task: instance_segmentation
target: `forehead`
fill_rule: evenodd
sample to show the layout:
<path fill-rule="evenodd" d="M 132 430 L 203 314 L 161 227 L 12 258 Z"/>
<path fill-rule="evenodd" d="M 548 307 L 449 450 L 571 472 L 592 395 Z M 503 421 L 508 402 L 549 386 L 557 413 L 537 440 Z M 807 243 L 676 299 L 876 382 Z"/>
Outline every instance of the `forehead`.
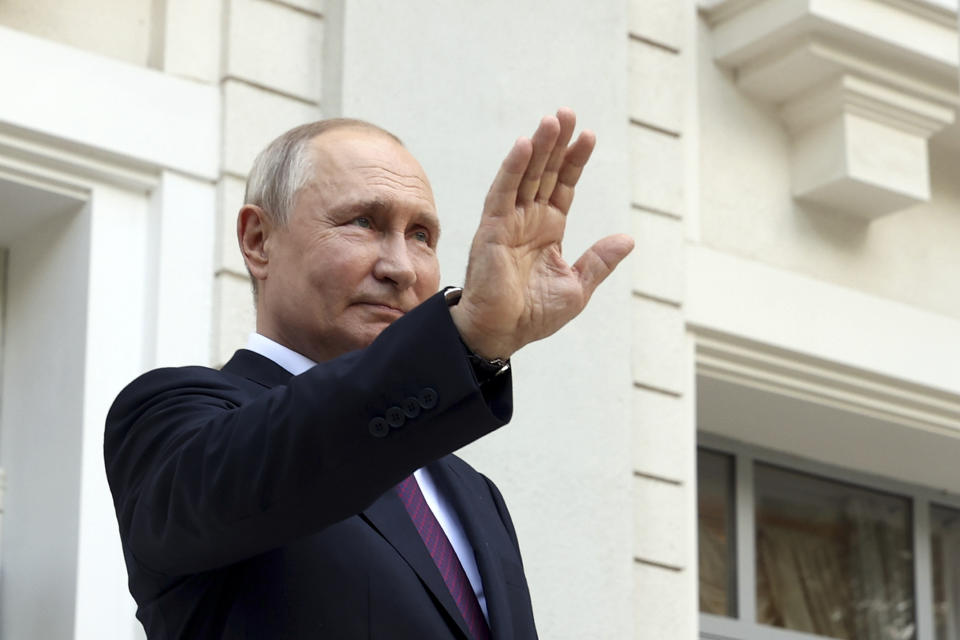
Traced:
<path fill-rule="evenodd" d="M 400 143 L 382 132 L 355 127 L 344 127 L 317 136 L 309 142 L 313 171 L 312 184 L 328 204 L 335 204 L 337 200 L 361 198 L 366 199 L 375 198 L 417 207 L 435 215 L 435 208 L 431 186 L 420 164 Z"/>

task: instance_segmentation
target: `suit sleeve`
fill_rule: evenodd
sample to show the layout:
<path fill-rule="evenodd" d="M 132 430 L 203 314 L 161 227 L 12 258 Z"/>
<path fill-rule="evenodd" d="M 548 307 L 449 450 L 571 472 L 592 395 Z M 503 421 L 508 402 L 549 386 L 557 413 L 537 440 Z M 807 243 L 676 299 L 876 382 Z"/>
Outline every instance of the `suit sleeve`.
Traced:
<path fill-rule="evenodd" d="M 317 366 L 288 382 L 251 398 L 227 374 L 199 367 L 159 370 L 144 375 L 121 392 L 107 417 L 105 461 L 126 552 L 145 568 L 166 575 L 183 575 L 217 568 L 275 548 L 361 511 L 412 471 L 498 428 L 509 420 L 512 408 L 508 375 L 493 388 L 479 389 L 441 294 L 436 295 L 392 324 L 368 347 Z M 408 398 L 436 398 L 398 427 L 371 429 L 371 422 Z"/>

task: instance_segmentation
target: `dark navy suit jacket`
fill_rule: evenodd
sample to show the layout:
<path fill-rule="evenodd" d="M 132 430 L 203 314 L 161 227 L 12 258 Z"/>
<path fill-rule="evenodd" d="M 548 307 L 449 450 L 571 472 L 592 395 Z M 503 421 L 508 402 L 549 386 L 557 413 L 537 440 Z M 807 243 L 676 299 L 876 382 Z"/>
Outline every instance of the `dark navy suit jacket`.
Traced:
<path fill-rule="evenodd" d="M 436 295 L 394 323 L 371 346 L 317 366 L 297 377 L 254 352 L 239 350 L 221 371 L 198 367 L 152 370 L 121 391 L 107 418 L 104 454 L 133 595 L 149 638 L 246 638 L 423 639 L 470 638 L 465 623 L 399 498 L 390 489 L 417 468 L 426 465 L 457 512 L 477 556 L 494 640 L 536 638 L 536 632 L 516 535 L 503 499 L 492 482 L 449 453 L 507 423 L 513 408 L 508 374 L 479 387 L 441 295 Z M 395 407 L 404 409 L 402 425 L 398 423 Z"/>

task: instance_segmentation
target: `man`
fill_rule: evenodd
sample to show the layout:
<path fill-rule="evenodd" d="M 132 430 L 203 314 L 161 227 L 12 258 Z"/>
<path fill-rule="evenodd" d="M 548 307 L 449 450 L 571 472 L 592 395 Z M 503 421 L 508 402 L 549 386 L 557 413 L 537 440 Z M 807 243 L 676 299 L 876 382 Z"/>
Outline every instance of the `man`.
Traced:
<path fill-rule="evenodd" d="M 563 109 L 542 120 L 532 139 L 519 138 L 507 156 L 488 194 L 471 250 L 464 289 L 435 294 L 440 282 L 436 252 L 439 224 L 430 186 L 421 167 L 394 136 L 367 123 L 343 119 L 306 125 L 281 136 L 257 158 L 238 220 L 238 240 L 255 287 L 257 332 L 220 372 L 200 367 L 154 370 L 121 392 L 106 420 L 105 459 L 138 616 L 151 638 L 535 638 L 536 634 L 516 536 L 503 500 L 493 484 L 450 453 L 508 422 L 512 410 L 508 358 L 525 344 L 552 334 L 582 310 L 594 289 L 633 247 L 628 236 L 601 239 L 571 267 L 561 258 L 560 245 L 575 186 L 594 146 L 594 134 L 585 131 L 568 147 L 576 121 L 572 111 Z"/>

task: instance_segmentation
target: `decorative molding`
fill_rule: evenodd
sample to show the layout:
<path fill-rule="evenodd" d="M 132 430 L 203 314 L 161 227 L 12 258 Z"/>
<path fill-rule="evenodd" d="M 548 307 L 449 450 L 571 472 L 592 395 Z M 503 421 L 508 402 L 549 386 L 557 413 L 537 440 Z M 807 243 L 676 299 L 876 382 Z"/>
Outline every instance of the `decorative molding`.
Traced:
<path fill-rule="evenodd" d="M 687 325 L 699 333 L 741 336 L 781 349 L 790 354 L 803 354 L 820 361 L 839 362 L 855 371 L 873 372 L 888 379 L 908 382 L 920 388 L 930 388 L 960 399 L 960 316 L 945 308 L 934 310 L 926 299 L 901 300 L 860 290 L 847 285 L 702 246 L 687 244 L 684 314 Z"/>
<path fill-rule="evenodd" d="M 929 21 L 938 23 L 952 28 L 956 26 L 957 16 L 956 2 L 952 7 L 940 2 L 932 2 L 928 0 L 874 0 L 881 3 Z M 729 19 L 767 0 L 699 0 L 700 11 L 707 19 L 711 26 Z"/>
<path fill-rule="evenodd" d="M 695 327 L 697 375 L 708 377 L 836 408 L 902 425 L 960 439 L 960 395 L 938 390 L 777 348 L 761 343 Z"/>
<path fill-rule="evenodd" d="M 841 44 L 825 37 L 804 36 L 780 43 L 778 47 L 736 68 L 738 86 L 750 95 L 766 102 L 781 104 L 844 73 L 851 74 L 890 87 L 897 88 L 908 95 L 920 97 L 953 107 L 960 101 L 957 92 L 956 69 L 949 69 L 944 74 L 937 68 L 926 73 L 919 71 L 903 72 L 886 64 L 879 58 L 861 56 L 851 52 Z"/>
<path fill-rule="evenodd" d="M 3 81 L 3 98 L 0 102 L 0 124 L 4 131 L 42 132 L 46 140 L 59 139 L 75 150 L 92 150 L 100 157 L 128 159 L 134 165 L 167 169 L 208 180 L 216 179 L 219 174 L 220 156 L 221 89 L 217 86 L 200 83 L 110 59 L 0 26 L 0 77 Z"/>
<path fill-rule="evenodd" d="M 700 12 L 705 16 L 709 24 L 713 26 L 737 15 L 757 4 L 764 0 L 699 0 L 699 6 Z"/>
<path fill-rule="evenodd" d="M 880 0 L 881 2 L 906 12 L 911 12 L 924 19 L 939 23 L 950 28 L 956 28 L 958 15 L 957 10 L 957 4 L 954 2 L 951 8 L 942 3 L 932 2 L 929 0 Z"/>
<path fill-rule="evenodd" d="M 926 139 L 954 121 L 954 111 L 949 108 L 930 100 L 897 91 L 854 75 L 845 74 L 833 79 L 806 93 L 801 98 L 788 102 L 781 110 L 781 115 L 793 132 L 801 132 L 808 128 L 843 112 L 859 117 L 870 119 L 893 129 L 898 129 L 908 134 Z"/>
<path fill-rule="evenodd" d="M 856 76 L 844 74 L 784 105 L 781 114 L 793 134 L 792 181 L 794 197 L 831 209 L 854 214 L 866 219 L 876 218 L 928 200 L 930 195 L 927 141 L 932 134 L 953 122 L 953 111 L 934 102 L 899 92 Z"/>
<path fill-rule="evenodd" d="M 793 197 L 871 220 L 930 199 L 927 140 L 953 124 L 959 101 L 960 40 L 955 9 L 921 0 L 851 0 L 842 3 L 825 0 L 700 0 L 700 10 L 714 31 L 714 56 L 718 63 L 734 70 L 738 87 L 753 97 L 777 106 L 793 137 Z"/>
<path fill-rule="evenodd" d="M 114 185 L 131 191 L 148 192 L 154 189 L 159 181 L 159 168 L 124 157 L 113 157 L 102 150 L 85 147 L 65 140 L 23 131 L 10 127 L 0 126 L 0 173 L 19 182 L 36 186 L 44 190 L 83 200 L 88 197 L 90 190 L 89 181 L 98 181 Z"/>

